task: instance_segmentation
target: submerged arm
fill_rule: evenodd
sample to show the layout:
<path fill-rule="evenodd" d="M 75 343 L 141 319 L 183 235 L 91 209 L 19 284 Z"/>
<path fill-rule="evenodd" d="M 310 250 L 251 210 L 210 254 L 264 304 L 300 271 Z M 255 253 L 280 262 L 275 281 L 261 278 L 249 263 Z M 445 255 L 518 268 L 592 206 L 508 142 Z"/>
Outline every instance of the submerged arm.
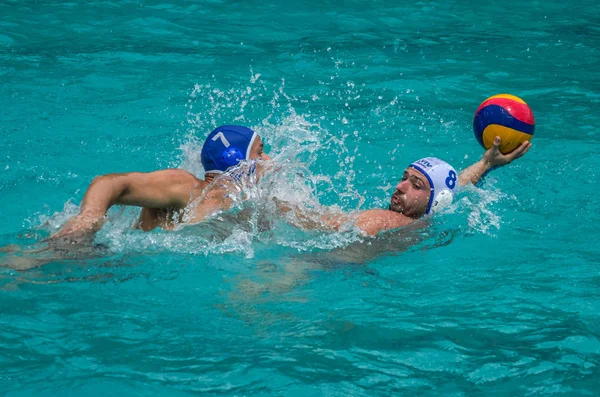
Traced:
<path fill-rule="evenodd" d="M 496 137 L 491 148 L 485 152 L 481 159 L 477 162 L 463 170 L 459 175 L 458 180 L 460 185 L 463 186 L 469 184 L 469 183 L 476 184 L 489 172 L 494 169 L 508 164 L 524 155 L 531 148 L 531 143 L 527 141 L 523 142 L 519 147 L 512 152 L 505 155 L 500 152 L 499 147 L 501 143 L 500 137 Z"/>
<path fill-rule="evenodd" d="M 362 211 L 351 214 L 328 212 L 330 213 L 323 214 L 312 211 L 303 210 L 279 199 L 274 199 L 279 210 L 284 213 L 294 212 L 294 223 L 299 227 L 304 229 L 328 231 L 340 231 L 343 225 L 354 224 L 364 235 L 371 236 L 377 235 L 381 231 L 393 229 L 407 225 L 413 222 L 413 219 L 398 213 L 389 210 L 377 209 Z"/>
<path fill-rule="evenodd" d="M 273 198 L 279 211 L 282 213 L 293 213 L 295 225 L 301 228 L 311 230 L 334 231 L 338 231 L 341 226 L 353 219 L 352 216 L 344 213 L 334 212 L 327 208 L 328 213 L 320 213 L 314 210 L 303 209 L 298 206 L 286 201 L 275 198 Z"/>

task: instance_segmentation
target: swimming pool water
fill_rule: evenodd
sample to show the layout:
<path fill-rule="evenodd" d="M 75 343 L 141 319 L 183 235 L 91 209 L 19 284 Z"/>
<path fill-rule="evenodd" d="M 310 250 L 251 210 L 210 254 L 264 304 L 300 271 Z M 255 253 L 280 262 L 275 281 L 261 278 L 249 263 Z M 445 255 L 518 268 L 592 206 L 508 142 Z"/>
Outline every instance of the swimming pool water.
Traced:
<path fill-rule="evenodd" d="M 211 222 L 173 232 L 156 231 L 146 234 L 130 229 L 136 211 L 111 210 L 111 220 L 97 236 L 98 250 L 47 261 L 46 265 L 23 272 L 3 267 L 0 274 L 0 390 L 6 396 L 95 395 L 418 395 L 596 395 L 600 381 L 600 294 L 598 204 L 600 70 L 600 4 L 589 0 L 574 5 L 556 1 L 513 3 L 348 1 L 264 2 L 253 1 L 37 2 L 3 1 L 0 5 L 0 195 L 3 204 L 0 243 L 31 247 L 72 215 L 92 178 L 98 174 L 180 167 L 201 174 L 196 152 L 206 134 L 217 124 L 240 123 L 257 128 L 276 160 L 289 160 L 311 183 L 279 186 L 285 195 L 306 193 L 313 200 L 350 210 L 384 206 L 405 166 L 419 157 L 437 155 L 462 170 L 483 154 L 471 131 L 472 116 L 481 100 L 504 91 L 524 98 L 534 111 L 537 125 L 532 149 L 524 158 L 491 174 L 483 190 L 470 189 L 428 227 L 361 242 L 352 234 L 302 232 L 272 217 L 270 229 L 258 227 L 262 204 L 248 204 L 254 217 L 246 222 Z"/>

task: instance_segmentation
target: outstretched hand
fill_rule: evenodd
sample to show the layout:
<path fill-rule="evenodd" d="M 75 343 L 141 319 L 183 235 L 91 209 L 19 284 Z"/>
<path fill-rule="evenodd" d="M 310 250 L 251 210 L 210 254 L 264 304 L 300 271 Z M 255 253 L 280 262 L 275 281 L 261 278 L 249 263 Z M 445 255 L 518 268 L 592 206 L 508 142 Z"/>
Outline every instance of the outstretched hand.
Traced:
<path fill-rule="evenodd" d="M 95 233 L 102 225 L 104 219 L 101 217 L 80 214 L 68 220 L 62 228 L 56 233 L 49 237 L 46 241 L 56 245 L 65 246 L 89 242 L 93 237 Z"/>
<path fill-rule="evenodd" d="M 531 143 L 528 141 L 523 142 L 518 148 L 511 152 L 507 154 L 502 154 L 500 151 L 501 138 L 497 136 L 494 140 L 492 147 L 485 152 L 483 156 L 483 159 L 491 168 L 503 166 L 510 163 L 515 160 L 523 156 L 531 147 Z"/>
<path fill-rule="evenodd" d="M 94 233 L 102 224 L 102 219 L 96 220 L 87 216 L 80 214 L 67 221 L 61 230 L 42 241 L 28 246 L 22 247 L 18 245 L 12 245 L 0 248 L 0 268 L 6 267 L 16 270 L 23 271 L 42 266 L 53 261 L 77 258 L 82 255 L 89 256 Z"/>
<path fill-rule="evenodd" d="M 494 140 L 492 147 L 486 151 L 480 160 L 463 170 L 459 175 L 458 179 L 461 186 L 471 183 L 476 185 L 489 172 L 494 169 L 508 164 L 524 155 L 531 147 L 531 143 L 527 141 L 523 142 L 517 149 L 507 154 L 502 154 L 500 151 L 501 138 L 497 136 Z"/>

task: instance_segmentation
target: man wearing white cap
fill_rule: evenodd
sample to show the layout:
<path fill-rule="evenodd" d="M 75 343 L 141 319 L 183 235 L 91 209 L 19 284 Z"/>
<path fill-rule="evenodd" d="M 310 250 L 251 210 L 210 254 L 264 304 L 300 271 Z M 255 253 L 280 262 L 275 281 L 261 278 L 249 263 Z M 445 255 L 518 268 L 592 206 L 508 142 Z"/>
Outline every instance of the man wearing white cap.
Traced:
<path fill-rule="evenodd" d="M 480 160 L 463 171 L 458 175 L 454 168 L 444 161 L 433 157 L 423 158 L 412 163 L 405 169 L 402 178 L 397 185 L 392 195 L 388 209 L 371 209 L 352 214 L 330 214 L 320 215 L 316 221 L 314 216 L 297 208 L 293 208 L 287 203 L 277 200 L 279 208 L 284 212 L 294 211 L 296 223 L 303 228 L 337 230 L 352 223 L 365 235 L 375 235 L 384 230 L 394 229 L 405 226 L 426 215 L 431 214 L 444 208 L 451 204 L 458 187 L 471 183 L 476 184 L 488 171 L 507 164 L 522 156 L 531 148 L 531 143 L 527 141 L 511 153 L 504 155 L 500 153 L 499 148 L 501 142 L 500 138 L 496 137 L 493 146 L 485 152 Z"/>

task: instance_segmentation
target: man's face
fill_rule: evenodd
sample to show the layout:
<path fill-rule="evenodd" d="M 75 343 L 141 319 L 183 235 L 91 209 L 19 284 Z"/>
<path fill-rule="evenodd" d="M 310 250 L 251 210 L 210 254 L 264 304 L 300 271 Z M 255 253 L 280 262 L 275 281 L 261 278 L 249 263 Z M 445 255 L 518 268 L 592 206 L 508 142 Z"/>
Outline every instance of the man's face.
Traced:
<path fill-rule="evenodd" d="M 389 209 L 415 219 L 424 215 L 427 209 L 431 192 L 431 187 L 426 177 L 414 168 L 407 168 L 404 172 L 403 177 L 397 185 L 394 193 L 391 198 Z"/>
<path fill-rule="evenodd" d="M 264 162 L 272 159 L 264 152 L 264 145 L 260 136 L 257 136 L 252 145 L 249 157 L 249 160 L 260 160 L 256 165 L 256 175 L 260 178 L 265 170 L 265 166 Z"/>
<path fill-rule="evenodd" d="M 249 160 L 258 159 L 265 161 L 270 160 L 270 158 L 264 151 L 264 145 L 260 136 L 257 136 L 252 145 L 249 157 Z"/>

